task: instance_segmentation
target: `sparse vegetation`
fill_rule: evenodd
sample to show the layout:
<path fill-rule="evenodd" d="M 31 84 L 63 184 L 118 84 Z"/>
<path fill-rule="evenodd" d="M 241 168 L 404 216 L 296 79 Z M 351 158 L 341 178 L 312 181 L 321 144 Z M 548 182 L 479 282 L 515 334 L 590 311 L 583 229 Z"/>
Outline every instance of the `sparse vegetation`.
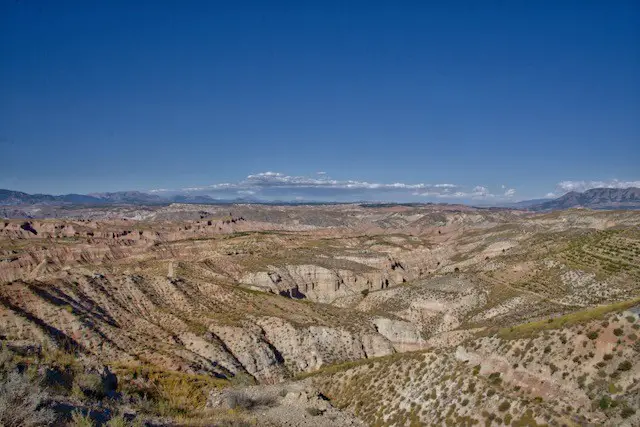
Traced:
<path fill-rule="evenodd" d="M 320 409 L 301 396 L 295 415 L 323 421 L 342 414 L 354 414 L 367 425 L 561 425 L 568 422 L 587 426 L 595 420 L 636 420 L 636 361 L 640 350 L 637 316 L 626 310 L 638 305 L 640 240 L 635 213 L 578 212 L 516 215 L 504 210 L 451 211 L 442 207 L 362 208 L 357 206 L 317 207 L 251 207 L 216 208 L 174 206 L 161 211 L 168 221 L 54 221 L 29 225 L 44 232 L 24 238 L 0 239 L 1 274 L 11 278 L 0 288 L 2 341 L 30 348 L 35 337 L 45 337 L 50 348 L 13 355 L 6 372 L 19 371 L 28 381 L 45 372 L 46 384 L 29 383 L 47 391 L 37 407 L 45 413 L 60 401 L 72 407 L 74 422 L 116 427 L 158 419 L 177 425 L 256 424 L 259 417 L 299 398 L 283 389 L 273 392 L 273 399 L 258 398 L 263 383 L 274 384 L 284 380 L 310 387 L 309 399 L 321 392 Z M 118 379 L 116 387 L 107 385 L 103 365 L 108 365 Z M 217 395 L 225 397 L 219 410 L 206 405 Z M 592 401 L 587 407 L 573 397 L 584 395 Z M 59 228 L 62 224 L 75 235 L 69 239 Z M 251 230 L 253 224 L 278 230 Z M 23 275 L 17 264 L 35 275 Z"/>
<path fill-rule="evenodd" d="M 48 395 L 43 389 L 37 376 L 32 380 L 25 375 L 14 371 L 3 374 L 0 380 L 0 425 L 7 427 L 17 427 L 22 426 L 27 427 L 48 425 L 53 421 L 54 417 L 53 411 L 47 407 Z"/>
<path fill-rule="evenodd" d="M 510 407 L 511 406 L 510 402 L 505 400 L 506 401 L 501 402 L 497 409 L 502 412 L 503 412 L 507 411 Z"/>
<path fill-rule="evenodd" d="M 618 367 L 617 369 L 620 371 L 628 371 L 632 368 L 633 364 L 630 361 L 626 360 L 622 362 L 621 362 Z"/>
<path fill-rule="evenodd" d="M 635 415 L 636 411 L 634 408 L 628 407 L 624 407 L 621 411 L 620 416 L 624 419 L 631 417 L 633 415 Z"/>
<path fill-rule="evenodd" d="M 306 410 L 307 413 L 312 416 L 318 416 L 323 414 L 323 411 L 317 408 L 311 407 L 306 408 Z"/>
<path fill-rule="evenodd" d="M 529 337 L 545 330 L 562 328 L 600 318 L 609 313 L 626 309 L 635 305 L 640 304 L 640 297 L 627 301 L 589 309 L 568 314 L 554 319 L 551 323 L 547 322 L 533 322 L 509 328 L 504 328 L 499 331 L 499 337 L 507 339 L 513 339 Z"/>
<path fill-rule="evenodd" d="M 95 423 L 88 414 L 83 414 L 81 411 L 77 410 L 72 413 L 71 422 L 71 426 L 76 427 L 94 427 Z"/>

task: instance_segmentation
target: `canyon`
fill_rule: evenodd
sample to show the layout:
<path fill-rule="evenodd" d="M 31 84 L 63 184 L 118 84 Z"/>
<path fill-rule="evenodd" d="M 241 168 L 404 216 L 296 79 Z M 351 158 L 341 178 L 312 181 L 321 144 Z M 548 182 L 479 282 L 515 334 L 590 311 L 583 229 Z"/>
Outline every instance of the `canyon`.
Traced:
<path fill-rule="evenodd" d="M 180 378 L 179 383 L 201 396 L 194 405 L 176 405 L 175 411 L 145 411 L 133 397 L 123 414 L 153 425 L 187 425 L 211 418 L 208 425 L 256 422 L 264 411 L 266 425 L 394 425 L 504 423 L 520 420 L 525 425 L 637 425 L 640 387 L 638 320 L 640 289 L 640 213 L 636 211 L 596 211 L 577 209 L 539 213 L 502 208 L 475 208 L 459 205 L 218 205 L 172 204 L 166 205 L 72 206 L 58 212 L 55 218 L 17 218 L 0 220 L 0 336 L 4 349 L 13 356 L 35 353 L 39 364 L 61 372 L 68 368 L 44 361 L 48 353 L 62 352 L 71 357 L 79 373 L 96 366 L 117 374 L 121 393 L 135 394 L 133 387 L 141 378 L 159 388 L 165 378 Z M 104 402 L 67 395 L 58 399 L 87 412 L 103 410 Z M 255 403 L 229 405 L 230 400 Z"/>

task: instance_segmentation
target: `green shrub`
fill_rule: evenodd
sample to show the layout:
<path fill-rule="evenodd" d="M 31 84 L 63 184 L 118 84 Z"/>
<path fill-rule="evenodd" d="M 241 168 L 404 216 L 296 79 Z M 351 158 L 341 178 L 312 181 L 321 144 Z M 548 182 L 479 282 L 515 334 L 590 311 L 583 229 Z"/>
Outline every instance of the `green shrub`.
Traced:
<path fill-rule="evenodd" d="M 505 400 L 498 406 L 498 410 L 502 412 L 503 412 L 507 411 L 510 407 L 510 402 Z"/>
<path fill-rule="evenodd" d="M 607 395 L 603 395 L 605 396 L 602 396 L 599 402 L 599 407 L 603 410 L 605 410 L 609 408 L 611 404 L 611 398 Z"/>
<path fill-rule="evenodd" d="M 591 331 L 587 333 L 587 337 L 592 340 L 593 340 L 597 339 L 598 335 L 598 332 L 596 331 Z"/>

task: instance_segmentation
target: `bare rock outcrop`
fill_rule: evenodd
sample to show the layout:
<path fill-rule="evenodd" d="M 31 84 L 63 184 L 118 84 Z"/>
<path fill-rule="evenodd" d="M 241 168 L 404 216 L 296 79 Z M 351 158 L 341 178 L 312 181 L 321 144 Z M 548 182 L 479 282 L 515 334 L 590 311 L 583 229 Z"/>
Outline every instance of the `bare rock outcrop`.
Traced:
<path fill-rule="evenodd" d="M 360 294 L 363 290 L 382 289 L 402 283 L 407 280 L 401 272 L 378 270 L 367 268 L 368 271 L 357 272 L 352 270 L 342 269 L 330 269 L 322 266 L 307 264 L 309 265 L 288 265 L 280 267 L 272 267 L 268 271 L 250 272 L 246 274 L 240 279 L 241 283 L 247 284 L 257 289 L 297 298 L 307 298 L 316 302 L 330 303 L 339 298 L 347 297 Z"/>
<path fill-rule="evenodd" d="M 376 327 L 377 331 L 391 342 L 395 350 L 399 352 L 412 351 L 418 350 L 426 348 L 427 344 L 416 325 L 409 322 L 380 317 L 378 317 L 372 320 Z"/>
<path fill-rule="evenodd" d="M 243 368 L 259 382 L 269 384 L 280 382 L 289 375 L 284 364 L 284 360 L 279 350 L 268 341 L 266 339 L 262 330 L 254 324 L 248 324 L 243 327 L 221 326 L 214 326 L 213 328 L 217 336 L 223 341 L 227 351 L 233 355 L 242 364 Z"/>

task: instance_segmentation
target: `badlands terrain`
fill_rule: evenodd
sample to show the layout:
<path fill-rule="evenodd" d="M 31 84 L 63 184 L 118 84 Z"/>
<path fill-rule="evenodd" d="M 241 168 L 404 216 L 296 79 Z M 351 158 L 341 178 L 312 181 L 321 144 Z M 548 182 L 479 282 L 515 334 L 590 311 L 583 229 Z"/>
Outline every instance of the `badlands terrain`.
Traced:
<path fill-rule="evenodd" d="M 480 209 L 456 205 L 321 205 L 299 206 L 170 204 L 149 206 L 66 206 L 55 209 L 55 218 L 0 220 L 0 425 L 155 425 L 382 426 L 454 425 L 569 426 L 573 425 L 640 426 L 640 211 L 598 211 L 574 209 L 541 213 L 504 209 Z M 51 208 L 28 207 L 32 217 L 39 218 L 38 210 Z"/>

